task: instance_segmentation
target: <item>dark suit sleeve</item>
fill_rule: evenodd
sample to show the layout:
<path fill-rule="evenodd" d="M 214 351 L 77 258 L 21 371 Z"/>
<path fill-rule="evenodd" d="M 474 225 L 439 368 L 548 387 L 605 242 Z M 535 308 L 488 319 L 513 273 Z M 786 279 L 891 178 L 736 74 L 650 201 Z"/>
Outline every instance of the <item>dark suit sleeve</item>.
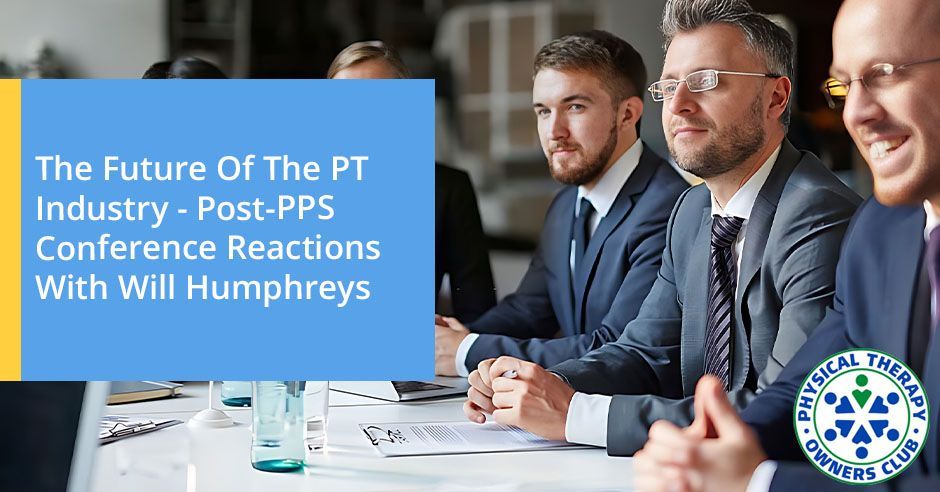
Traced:
<path fill-rule="evenodd" d="M 612 456 L 631 456 L 644 446 L 648 438 L 648 430 L 656 420 L 665 419 L 683 428 L 691 424 L 694 417 L 693 404 L 693 396 L 679 399 L 667 398 L 654 395 L 613 395 L 608 415 L 608 440 L 607 453 Z M 727 396 L 734 407 L 739 410 L 746 407 L 757 395 L 747 388 L 728 392 Z"/>
<path fill-rule="evenodd" d="M 487 312 L 475 322 L 468 325 L 470 331 L 481 334 L 479 338 L 472 344 L 466 359 L 466 366 L 473 369 L 484 359 L 506 354 L 512 355 L 511 351 L 521 339 L 546 338 L 556 334 L 560 329 L 550 298 L 548 284 L 546 276 L 551 274 L 545 266 L 541 245 L 537 249 L 523 278 L 516 292 L 506 297 L 495 307 Z"/>
<path fill-rule="evenodd" d="M 770 491 L 779 492 L 798 490 L 807 490 L 828 492 L 855 491 L 861 490 L 879 492 L 897 491 L 906 492 L 923 492 L 940 490 L 940 478 L 923 475 L 917 470 L 918 466 L 913 465 L 898 477 L 883 483 L 866 486 L 862 489 L 857 486 L 837 482 L 824 474 L 808 463 L 778 462 L 778 467 L 771 482 Z"/>
<path fill-rule="evenodd" d="M 611 305 L 611 310 L 604 318 L 599 328 L 588 333 L 560 338 L 541 338 L 521 339 L 503 335 L 482 334 L 472 346 L 468 358 L 468 367 L 488 358 L 507 355 L 537 363 L 545 368 L 578 357 L 607 343 L 618 339 L 627 323 L 636 317 L 643 301 L 650 290 L 660 268 L 665 241 L 665 233 L 668 216 L 663 212 L 638 227 L 629 249 L 624 253 L 629 255 L 629 268 Z"/>
<path fill-rule="evenodd" d="M 460 321 L 467 322 L 475 320 L 496 304 L 494 283 L 487 248 L 476 197 L 468 175 L 454 172 L 452 176 L 445 212 L 446 245 L 442 253 L 446 255 L 445 270 L 450 276 L 451 294 L 454 314 Z"/>

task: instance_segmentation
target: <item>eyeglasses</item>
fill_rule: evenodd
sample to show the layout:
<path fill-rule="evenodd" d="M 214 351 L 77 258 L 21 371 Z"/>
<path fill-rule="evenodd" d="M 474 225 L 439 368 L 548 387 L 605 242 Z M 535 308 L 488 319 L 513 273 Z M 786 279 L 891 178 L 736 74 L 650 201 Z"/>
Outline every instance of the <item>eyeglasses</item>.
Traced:
<path fill-rule="evenodd" d="M 772 74 L 744 72 L 726 71 L 707 69 L 694 72 L 689 74 L 683 79 L 666 79 L 655 82 L 649 86 L 648 90 L 651 94 L 654 101 L 659 102 L 673 98 L 680 83 L 686 83 L 687 87 L 690 92 L 702 92 L 711 90 L 717 87 L 719 80 L 718 74 L 778 78 L 782 75 Z"/>
<path fill-rule="evenodd" d="M 848 81 L 844 81 L 831 77 L 824 82 L 822 89 L 830 108 L 837 109 L 843 105 L 847 96 L 851 84 L 856 81 L 861 81 L 863 86 L 870 90 L 875 90 L 884 88 L 894 84 L 899 80 L 899 73 L 911 66 L 940 61 L 940 57 L 898 65 L 887 63 L 880 63 L 873 66 L 859 77 L 853 78 Z"/>

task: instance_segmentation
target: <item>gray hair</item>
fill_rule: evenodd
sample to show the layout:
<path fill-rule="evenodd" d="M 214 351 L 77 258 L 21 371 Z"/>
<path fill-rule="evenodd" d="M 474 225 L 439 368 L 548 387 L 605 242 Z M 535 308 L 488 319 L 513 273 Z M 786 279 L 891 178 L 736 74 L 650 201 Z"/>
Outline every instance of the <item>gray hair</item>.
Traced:
<path fill-rule="evenodd" d="M 664 36 L 664 51 L 667 50 L 673 39 L 678 33 L 689 32 L 709 25 L 721 23 L 732 25 L 742 30 L 747 48 L 763 60 L 769 73 L 788 77 L 792 80 L 794 69 L 794 45 L 791 37 L 786 30 L 755 10 L 744 0 L 667 0 L 662 19 L 661 29 Z M 789 126 L 791 103 L 788 99 L 787 106 L 779 119 L 785 129 Z"/>

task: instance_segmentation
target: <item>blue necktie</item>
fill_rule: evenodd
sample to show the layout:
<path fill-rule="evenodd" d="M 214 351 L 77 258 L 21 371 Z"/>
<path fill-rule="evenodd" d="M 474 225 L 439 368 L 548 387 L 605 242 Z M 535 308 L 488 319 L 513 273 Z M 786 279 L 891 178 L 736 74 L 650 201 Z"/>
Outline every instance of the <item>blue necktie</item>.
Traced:
<path fill-rule="evenodd" d="M 586 247 L 590 239 L 590 218 L 594 209 L 590 201 L 586 198 L 582 198 L 580 202 L 579 212 L 573 227 L 573 236 L 575 243 L 575 266 L 574 270 L 575 274 L 575 279 L 579 277 L 582 266 L 581 267 L 582 260 L 586 250 Z"/>
<path fill-rule="evenodd" d="M 730 363 L 732 332 L 734 324 L 734 302 L 736 283 L 736 265 L 733 252 L 733 245 L 745 219 L 734 217 L 713 216 L 711 247 L 709 293 L 705 345 L 705 373 L 714 375 L 721 380 L 726 391 L 730 389 Z"/>

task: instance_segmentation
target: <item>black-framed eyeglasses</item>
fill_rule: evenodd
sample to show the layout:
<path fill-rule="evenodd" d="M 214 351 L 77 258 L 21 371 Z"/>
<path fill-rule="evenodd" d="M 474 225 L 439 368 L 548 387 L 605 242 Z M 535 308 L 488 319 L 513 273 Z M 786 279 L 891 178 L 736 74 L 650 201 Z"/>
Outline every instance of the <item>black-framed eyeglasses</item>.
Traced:
<path fill-rule="evenodd" d="M 912 66 L 940 61 L 940 57 L 931 59 L 916 61 L 898 65 L 887 63 L 879 63 L 872 66 L 860 76 L 844 81 L 831 77 L 823 83 L 822 90 L 830 108 L 835 109 L 840 108 L 844 103 L 851 85 L 854 81 L 860 81 L 869 90 L 875 90 L 890 86 L 897 82 L 901 73 L 907 68 Z"/>
<path fill-rule="evenodd" d="M 779 78 L 781 75 L 776 74 L 745 72 L 729 71 L 706 69 L 690 73 L 683 79 L 665 79 L 655 82 L 648 87 L 654 101 L 661 102 L 673 98 L 677 90 L 679 84 L 684 82 L 690 92 L 702 92 L 711 90 L 717 87 L 719 80 L 719 74 L 728 75 L 735 75 L 759 77 Z"/>

